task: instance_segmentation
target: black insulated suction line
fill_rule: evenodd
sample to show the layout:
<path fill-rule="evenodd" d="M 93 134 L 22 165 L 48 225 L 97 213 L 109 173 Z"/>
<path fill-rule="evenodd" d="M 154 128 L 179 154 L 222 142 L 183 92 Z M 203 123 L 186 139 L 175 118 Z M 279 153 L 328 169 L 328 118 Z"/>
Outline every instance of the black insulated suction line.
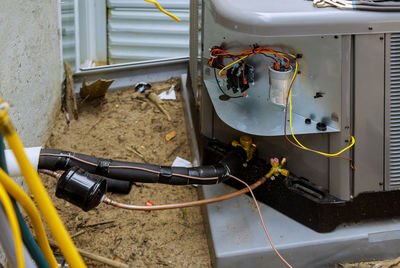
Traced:
<path fill-rule="evenodd" d="M 133 182 L 154 183 L 160 183 L 176 185 L 197 184 L 215 184 L 223 181 L 231 175 L 237 174 L 245 161 L 246 156 L 244 151 L 236 150 L 232 151 L 226 155 L 224 159 L 213 165 L 190 168 L 161 166 L 148 164 L 128 162 L 103 159 L 92 156 L 72 152 L 53 149 L 42 149 L 39 160 L 39 169 L 60 170 L 65 170 L 77 166 L 91 173 L 114 179 Z M 214 180 L 205 180 L 183 177 L 186 176 L 204 178 L 218 177 Z"/>

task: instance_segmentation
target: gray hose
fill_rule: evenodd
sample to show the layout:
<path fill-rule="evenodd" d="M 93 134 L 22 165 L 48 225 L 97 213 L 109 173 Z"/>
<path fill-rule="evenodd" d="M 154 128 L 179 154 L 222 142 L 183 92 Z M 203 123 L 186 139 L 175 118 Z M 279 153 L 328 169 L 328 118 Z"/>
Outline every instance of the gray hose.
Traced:
<path fill-rule="evenodd" d="M 0 203 L 0 243 L 3 250 L 11 267 L 18 267 L 15 248 L 14 239 L 7 217 L 6 213 L 5 213 L 2 205 Z M 23 251 L 25 263 L 25 267 L 30 268 L 35 268 L 37 267 L 35 263 L 29 254 L 25 246 L 23 244 Z"/>

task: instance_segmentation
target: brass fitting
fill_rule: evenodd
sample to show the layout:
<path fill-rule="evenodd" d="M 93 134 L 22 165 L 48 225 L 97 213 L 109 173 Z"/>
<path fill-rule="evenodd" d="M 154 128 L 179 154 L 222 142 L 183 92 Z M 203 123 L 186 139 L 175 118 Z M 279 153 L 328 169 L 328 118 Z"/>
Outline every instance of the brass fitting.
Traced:
<path fill-rule="evenodd" d="M 239 147 L 243 148 L 246 153 L 247 157 L 246 162 L 247 162 L 251 160 L 256 149 L 256 145 L 253 142 L 251 137 L 247 135 L 244 135 L 239 137 L 239 141 L 234 140 L 233 142 L 232 140 L 232 146 L 235 147 Z"/>
<path fill-rule="evenodd" d="M 15 132 L 15 129 L 10 120 L 8 112 L 9 108 L 9 104 L 7 102 L 3 102 L 1 96 L 0 97 L 0 132 L 1 132 L 3 136 L 7 136 Z"/>
<path fill-rule="evenodd" d="M 282 175 L 285 177 L 287 177 L 288 176 L 290 172 L 286 169 L 281 168 L 283 167 L 283 166 L 286 162 L 286 158 L 282 158 L 281 162 L 280 163 L 278 158 L 271 158 L 270 161 L 271 166 L 272 166 L 269 172 L 266 174 L 266 178 L 271 178 L 272 180 L 276 177 L 280 175 Z"/>

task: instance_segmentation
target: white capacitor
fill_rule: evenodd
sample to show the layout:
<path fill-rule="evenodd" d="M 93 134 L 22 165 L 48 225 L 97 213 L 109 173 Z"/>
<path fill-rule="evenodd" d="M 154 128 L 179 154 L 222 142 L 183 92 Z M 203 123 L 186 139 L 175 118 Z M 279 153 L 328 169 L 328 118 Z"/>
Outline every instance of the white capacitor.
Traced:
<path fill-rule="evenodd" d="M 269 70 L 269 82 L 270 88 L 269 97 L 271 102 L 278 105 L 283 106 L 287 105 L 286 104 L 286 98 L 288 93 L 288 89 L 290 81 L 291 74 L 292 70 L 291 66 L 290 69 L 283 71 L 274 70 L 270 65 Z"/>

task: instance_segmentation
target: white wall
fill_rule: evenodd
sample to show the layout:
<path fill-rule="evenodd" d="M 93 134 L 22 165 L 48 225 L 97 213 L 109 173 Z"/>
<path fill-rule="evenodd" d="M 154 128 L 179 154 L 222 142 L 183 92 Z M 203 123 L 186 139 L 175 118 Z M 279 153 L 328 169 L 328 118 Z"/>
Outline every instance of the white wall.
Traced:
<path fill-rule="evenodd" d="M 55 112 L 60 108 L 61 82 L 62 78 L 61 69 L 59 14 L 59 1 L 55 0 L 1 0 L 0 17 L 0 93 L 3 99 L 11 103 L 10 116 L 25 145 L 30 146 L 41 145 L 47 140 L 49 127 L 55 116 Z"/>

